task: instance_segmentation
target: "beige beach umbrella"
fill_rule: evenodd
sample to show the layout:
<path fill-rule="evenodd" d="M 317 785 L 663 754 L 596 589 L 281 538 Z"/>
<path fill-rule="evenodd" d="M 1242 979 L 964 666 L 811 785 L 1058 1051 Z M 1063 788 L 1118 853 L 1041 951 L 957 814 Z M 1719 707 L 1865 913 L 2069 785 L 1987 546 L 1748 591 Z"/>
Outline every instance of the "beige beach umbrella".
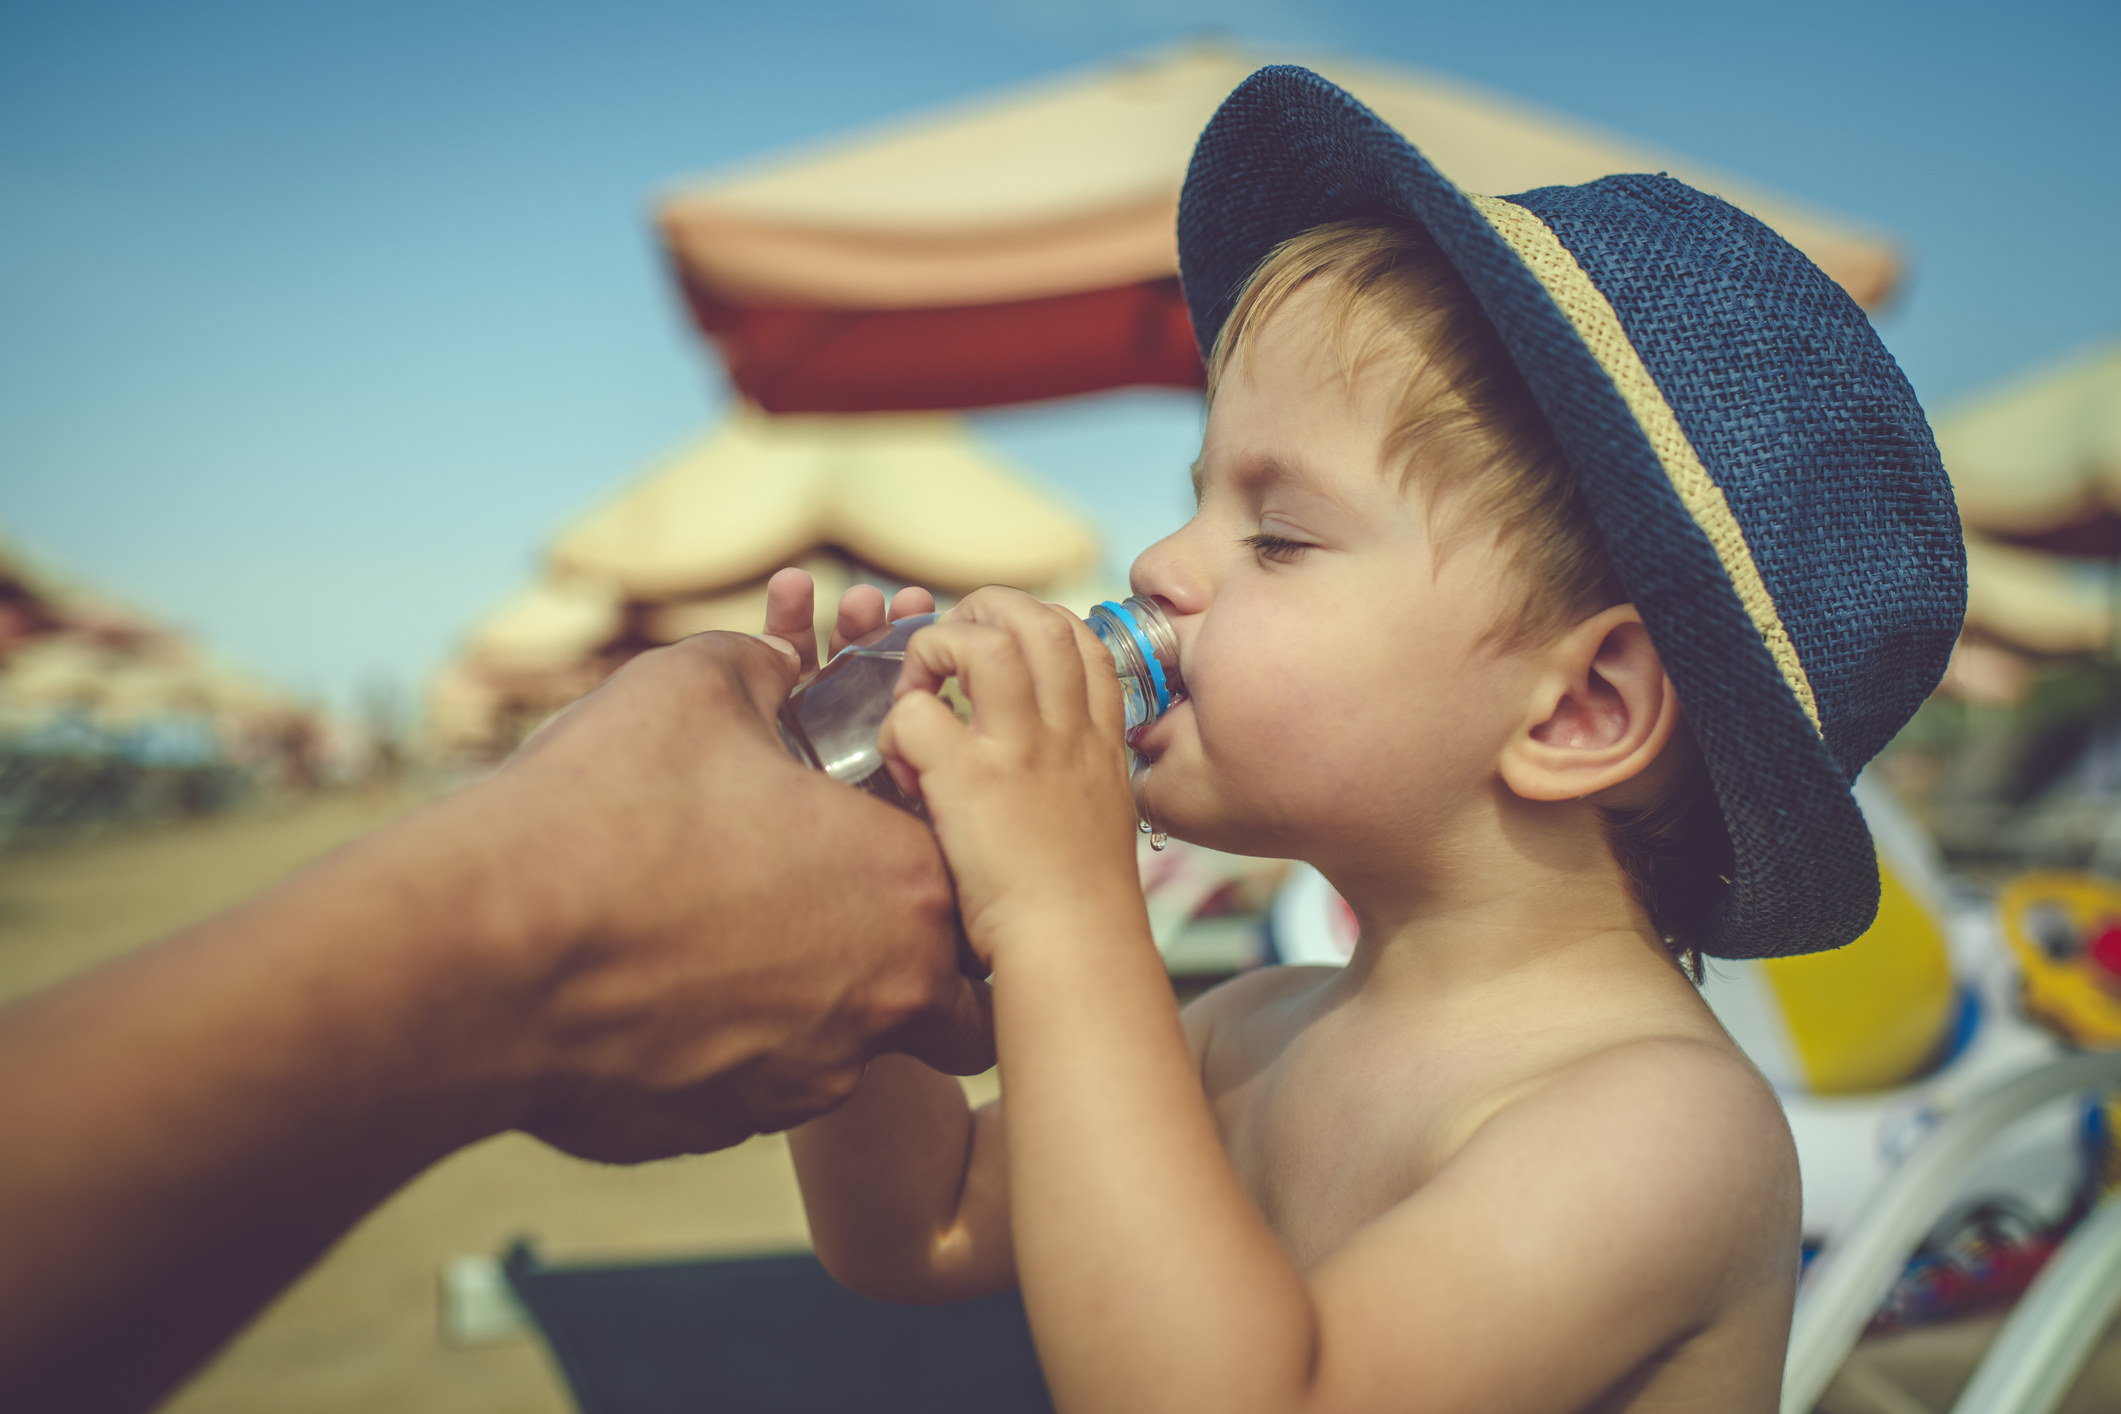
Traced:
<path fill-rule="evenodd" d="M 285 701 L 251 685 L 236 688 L 237 679 L 200 662 L 186 646 L 166 638 L 154 641 L 147 650 L 116 648 L 77 632 L 44 637 L 12 654 L 0 679 L 0 702 L 7 704 L 9 720 L 19 722 L 77 712 L 99 727 L 124 728 L 167 717 L 213 717 L 238 709 L 288 708 Z"/>
<path fill-rule="evenodd" d="M 1963 519 L 1972 526 L 1999 534 L 2029 536 L 2106 515 L 2121 516 L 2121 342 L 2112 343 L 2035 371 L 1940 417 L 1935 427 L 1939 448 L 1953 481 Z"/>
<path fill-rule="evenodd" d="M 501 694 L 489 679 L 464 662 L 447 663 L 428 683 L 425 705 L 425 729 L 428 747 L 444 753 L 485 746 L 492 741 L 501 707 Z"/>
<path fill-rule="evenodd" d="M 171 718 L 209 718 L 212 714 L 211 686 L 204 676 L 189 663 L 126 657 L 111 660 L 102 676 L 95 716 L 100 726 L 123 728 Z"/>
<path fill-rule="evenodd" d="M 550 552 L 554 573 L 609 582 L 631 600 L 699 599 L 758 579 L 822 546 L 836 547 L 892 577 L 950 592 L 993 582 L 1035 587 L 1087 573 L 1098 557 L 1096 536 L 1084 519 L 1038 489 L 979 441 L 960 418 L 944 414 L 774 417 L 740 406 L 719 429 L 665 462 L 560 536 Z"/>
<path fill-rule="evenodd" d="M 505 671 L 532 672 L 556 669 L 581 661 L 617 636 L 624 621 L 624 596 L 613 581 L 593 575 L 541 580 L 518 593 L 474 626 L 466 651 L 472 661 Z"/>
<path fill-rule="evenodd" d="M 2121 649 L 2121 421 L 2121 342 L 2113 342 L 2048 365 L 1974 398 L 1935 420 L 1935 432 L 1967 532 L 1970 627 L 2013 647 L 2043 655 L 2109 654 Z"/>
<path fill-rule="evenodd" d="M 764 622 L 769 574 L 703 597 L 659 603 L 648 608 L 643 620 L 644 637 L 653 642 L 668 643 L 693 634 L 712 631 L 758 633 Z M 857 581 L 885 578 L 843 554 L 828 550 L 817 550 L 792 562 L 811 575 L 814 587 L 815 628 L 820 646 L 828 643 L 840 596 Z"/>
<path fill-rule="evenodd" d="M 208 660 L 197 668 L 198 680 L 216 712 L 240 715 L 275 715 L 298 709 L 288 696 L 222 664 Z"/>
<path fill-rule="evenodd" d="M 16 710 L 51 713 L 92 709 L 100 701 L 112 664 L 111 653 L 91 640 L 69 635 L 53 635 L 30 642 L 8 657 L 5 673 L 0 673 L 0 696 Z"/>
<path fill-rule="evenodd" d="M 660 206 L 659 223 L 689 288 L 712 301 L 887 310 L 1016 301 L 1136 283 L 1176 274 L 1174 223 L 1179 188 L 1195 140 L 1221 100 L 1254 69 L 1271 62 L 1303 63 L 1345 87 L 1414 141 L 1447 176 L 1468 190 L 1496 195 L 1621 172 L 1664 171 L 1724 196 L 1781 231 L 1867 306 L 1887 298 L 1899 277 L 1899 258 L 1879 235 L 1728 175 L 1534 105 L 1431 72 L 1346 58 L 1207 43 L 1108 65 L 949 107 L 725 174 L 676 185 Z"/>
<path fill-rule="evenodd" d="M 1967 536 L 1968 587 L 1967 624 L 2017 648 L 2048 655 L 2096 655 L 2115 651 L 2121 644 L 2116 622 L 2118 586 L 2112 565 L 2050 555 L 1987 539 L 1977 533 Z"/>

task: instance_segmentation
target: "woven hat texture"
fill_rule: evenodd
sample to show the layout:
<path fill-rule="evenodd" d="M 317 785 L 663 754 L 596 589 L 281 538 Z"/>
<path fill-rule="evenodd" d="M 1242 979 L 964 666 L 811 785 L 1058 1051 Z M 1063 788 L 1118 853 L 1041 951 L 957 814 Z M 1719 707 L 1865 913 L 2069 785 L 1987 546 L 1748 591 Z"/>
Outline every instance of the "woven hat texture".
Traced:
<path fill-rule="evenodd" d="M 1703 950 L 1724 957 L 1770 957 L 1842 946 L 1875 918 L 1879 888 L 1874 849 L 1849 787 L 1856 773 L 1908 719 L 1940 678 L 1965 610 L 1964 550 L 1953 497 L 1922 409 L 1855 302 L 1790 244 L 1732 205 L 1662 175 L 1624 175 L 1497 198 L 1461 194 L 1408 142 L 1347 93 L 1302 67 L 1274 66 L 1253 74 L 1226 101 L 1198 140 L 1178 215 L 1182 279 L 1204 356 L 1250 274 L 1278 243 L 1327 221 L 1413 218 L 1429 231 L 1476 296 L 1531 388 L 1586 495 L 1619 577 L 1642 615 L 1686 711 L 1728 826 L 1737 868 Z"/>

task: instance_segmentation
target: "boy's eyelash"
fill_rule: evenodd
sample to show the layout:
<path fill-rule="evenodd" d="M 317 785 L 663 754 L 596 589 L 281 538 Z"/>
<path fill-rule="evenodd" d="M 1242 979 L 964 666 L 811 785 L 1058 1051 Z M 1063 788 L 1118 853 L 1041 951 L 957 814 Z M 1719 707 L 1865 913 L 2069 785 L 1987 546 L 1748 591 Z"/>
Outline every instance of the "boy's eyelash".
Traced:
<path fill-rule="evenodd" d="M 1312 547 L 1306 543 L 1267 533 L 1263 532 L 1244 537 L 1242 542 L 1263 559 L 1279 563 L 1288 563 L 1300 556 L 1302 552 Z"/>

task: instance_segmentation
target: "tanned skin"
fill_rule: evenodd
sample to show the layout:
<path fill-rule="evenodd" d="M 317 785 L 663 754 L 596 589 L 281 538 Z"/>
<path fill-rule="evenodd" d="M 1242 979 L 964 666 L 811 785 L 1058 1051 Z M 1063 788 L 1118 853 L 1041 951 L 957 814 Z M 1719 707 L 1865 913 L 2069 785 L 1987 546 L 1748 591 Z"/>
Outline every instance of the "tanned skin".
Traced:
<path fill-rule="evenodd" d="M 152 1405 L 392 1190 L 458 1147 L 515 1128 L 592 1159 L 623 1162 L 718 1148 L 816 1115 L 843 1100 L 875 1053 L 902 1047 L 949 1071 L 974 1072 L 992 1062 L 984 986 L 962 976 L 951 885 L 931 835 L 914 819 L 793 763 L 776 740 L 771 718 L 803 665 L 790 645 L 713 633 L 644 655 L 552 724 L 494 775 L 340 851 L 257 899 L 0 1014 L 0 1409 L 128 1411 Z M 843 635 L 883 623 L 885 603 L 875 592 L 848 604 Z"/>

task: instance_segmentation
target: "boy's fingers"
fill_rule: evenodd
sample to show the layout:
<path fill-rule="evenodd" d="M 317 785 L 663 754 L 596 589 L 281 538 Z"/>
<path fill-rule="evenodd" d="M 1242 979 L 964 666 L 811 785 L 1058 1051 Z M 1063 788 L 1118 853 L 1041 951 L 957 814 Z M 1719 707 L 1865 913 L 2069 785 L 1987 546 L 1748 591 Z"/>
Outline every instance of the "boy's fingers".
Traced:
<path fill-rule="evenodd" d="M 1084 668 L 1074 642 L 1075 617 L 1059 606 L 1046 604 L 1021 591 L 989 586 L 970 595 L 959 605 L 961 610 L 970 605 L 974 619 L 1006 630 L 1023 656 L 1040 716 L 1056 729 L 1073 730 L 1088 721 Z"/>
<path fill-rule="evenodd" d="M 1013 598 L 1030 598 L 1021 591 L 1001 586 L 990 585 L 975 590 L 963 597 L 945 617 L 950 621 L 965 621 L 988 624 L 1000 623 L 1001 608 Z"/>
<path fill-rule="evenodd" d="M 833 656 L 850 643 L 886 625 L 886 601 L 881 590 L 870 584 L 855 584 L 843 593 L 838 606 L 835 624 L 830 637 L 830 651 Z"/>
<path fill-rule="evenodd" d="M 896 692 L 901 697 L 917 692 L 933 694 L 953 675 L 973 706 L 975 722 L 991 730 L 1038 713 L 1038 703 L 1026 661 L 1012 634 L 999 624 L 944 620 L 918 631 L 909 642 Z"/>
<path fill-rule="evenodd" d="M 1091 722 L 1089 670 L 1076 637 L 1088 627 L 1064 606 L 1034 601 L 1022 620 L 1021 635 L 1032 663 L 1041 706 L 1046 719 L 1057 727 L 1077 732 Z"/>
<path fill-rule="evenodd" d="M 818 665 L 814 612 L 814 584 L 810 575 L 799 568 L 789 567 L 776 572 L 768 581 L 764 634 L 781 639 L 795 650 L 804 673 L 814 672 Z"/>
<path fill-rule="evenodd" d="M 1084 666 L 1090 720 L 1097 731 L 1117 737 L 1126 731 L 1125 705 L 1111 651 L 1087 623 L 1071 616 L 1075 645 Z"/>
<path fill-rule="evenodd" d="M 902 696 L 886 716 L 878 732 L 878 748 L 898 785 L 910 794 L 918 794 L 918 778 L 922 772 L 935 768 L 966 730 L 947 705 L 929 693 L 916 692 Z"/>

